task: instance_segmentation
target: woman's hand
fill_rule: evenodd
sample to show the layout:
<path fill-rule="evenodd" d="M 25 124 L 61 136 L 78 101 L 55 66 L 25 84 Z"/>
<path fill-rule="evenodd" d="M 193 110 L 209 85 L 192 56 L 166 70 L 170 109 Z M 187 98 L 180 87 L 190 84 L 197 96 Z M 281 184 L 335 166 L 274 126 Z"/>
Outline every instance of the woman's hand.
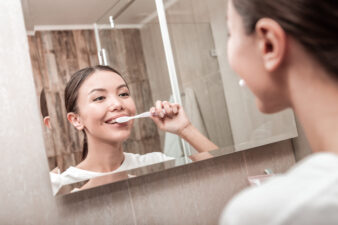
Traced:
<path fill-rule="evenodd" d="M 155 107 L 151 107 L 150 112 L 152 113 L 152 117 L 151 117 L 156 124 L 161 130 L 173 133 L 179 136 L 185 140 L 191 145 L 199 152 L 205 152 L 216 149 L 219 147 L 202 134 L 191 124 L 184 111 L 182 107 L 178 104 L 170 103 L 166 101 L 157 101 Z M 203 157 L 211 157 L 211 154 L 204 154 Z M 198 158 L 194 159 L 198 161 Z"/>
<path fill-rule="evenodd" d="M 157 101 L 155 106 L 150 109 L 151 114 L 152 112 L 152 117 L 151 117 L 156 124 L 161 130 L 173 133 L 177 135 L 181 135 L 182 131 L 186 128 L 190 126 L 191 124 L 184 111 L 182 107 L 178 104 L 172 103 L 165 101 Z"/>

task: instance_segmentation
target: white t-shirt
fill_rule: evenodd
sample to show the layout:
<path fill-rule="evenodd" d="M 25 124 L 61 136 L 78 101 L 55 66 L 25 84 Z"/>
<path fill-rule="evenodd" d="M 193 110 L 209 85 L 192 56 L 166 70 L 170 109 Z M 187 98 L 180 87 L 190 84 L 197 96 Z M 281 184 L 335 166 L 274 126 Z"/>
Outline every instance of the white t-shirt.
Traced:
<path fill-rule="evenodd" d="M 50 172 L 50 177 L 52 185 L 53 192 L 54 196 L 59 190 L 62 186 L 71 184 L 91 179 L 96 177 L 103 176 L 132 169 L 153 164 L 175 159 L 175 158 L 167 156 L 160 152 L 154 152 L 148 153 L 143 155 L 130 153 L 124 153 L 124 160 L 120 167 L 114 171 L 105 173 L 89 171 L 81 169 L 74 167 L 69 167 L 67 170 L 60 174 L 55 174 L 57 173 Z"/>
<path fill-rule="evenodd" d="M 279 175 L 267 181 L 263 185 L 246 189 L 233 198 L 223 212 L 221 219 L 220 224 L 225 225 L 242 225 L 246 224 L 255 225 L 338 225 L 338 155 L 331 153 L 316 153 L 304 159 L 293 167 L 285 175 Z"/>

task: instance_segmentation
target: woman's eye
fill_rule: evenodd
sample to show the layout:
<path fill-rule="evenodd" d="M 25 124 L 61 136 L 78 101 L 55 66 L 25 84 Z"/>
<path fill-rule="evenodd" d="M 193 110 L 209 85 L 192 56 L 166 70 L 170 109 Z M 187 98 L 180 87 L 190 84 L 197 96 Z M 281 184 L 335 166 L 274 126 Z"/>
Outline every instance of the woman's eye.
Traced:
<path fill-rule="evenodd" d="M 120 96 L 124 97 L 128 97 L 129 95 L 129 93 L 127 92 L 123 93 L 121 93 Z"/>
<path fill-rule="evenodd" d="M 104 96 L 100 96 L 96 98 L 92 101 L 101 101 L 105 99 L 105 97 Z"/>

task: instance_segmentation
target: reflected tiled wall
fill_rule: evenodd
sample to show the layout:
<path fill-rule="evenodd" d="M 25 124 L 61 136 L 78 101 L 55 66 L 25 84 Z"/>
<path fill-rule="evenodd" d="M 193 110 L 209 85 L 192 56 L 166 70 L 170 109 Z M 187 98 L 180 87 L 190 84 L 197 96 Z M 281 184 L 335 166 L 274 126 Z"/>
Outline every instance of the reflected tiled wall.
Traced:
<path fill-rule="evenodd" d="M 31 67 L 29 59 L 28 48 L 20 4 L 20 0 L 11 1 L 0 1 L 0 14 L 4 19 L 0 20 L 0 28 L 4 31 L 0 38 L 0 66 L 2 73 L 0 77 L 0 132 L 1 154 L 0 175 L 2 182 L 0 189 L 0 224 L 113 224 L 217 224 L 219 215 L 223 207 L 232 195 L 248 185 L 247 176 L 252 174 L 261 173 L 267 166 L 277 172 L 283 172 L 295 163 L 291 141 L 289 140 L 192 164 L 114 184 L 110 184 L 94 189 L 76 193 L 62 197 L 53 198 L 48 173 L 48 166 L 45 153 Z"/>

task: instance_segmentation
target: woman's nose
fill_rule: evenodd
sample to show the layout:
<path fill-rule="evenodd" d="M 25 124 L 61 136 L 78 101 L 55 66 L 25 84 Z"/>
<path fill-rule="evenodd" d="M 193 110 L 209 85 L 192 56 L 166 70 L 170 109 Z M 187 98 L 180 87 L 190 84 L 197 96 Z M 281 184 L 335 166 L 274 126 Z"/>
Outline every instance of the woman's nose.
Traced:
<path fill-rule="evenodd" d="M 109 111 L 121 110 L 123 109 L 123 105 L 121 101 L 117 99 L 115 99 L 111 101 L 109 107 Z"/>

